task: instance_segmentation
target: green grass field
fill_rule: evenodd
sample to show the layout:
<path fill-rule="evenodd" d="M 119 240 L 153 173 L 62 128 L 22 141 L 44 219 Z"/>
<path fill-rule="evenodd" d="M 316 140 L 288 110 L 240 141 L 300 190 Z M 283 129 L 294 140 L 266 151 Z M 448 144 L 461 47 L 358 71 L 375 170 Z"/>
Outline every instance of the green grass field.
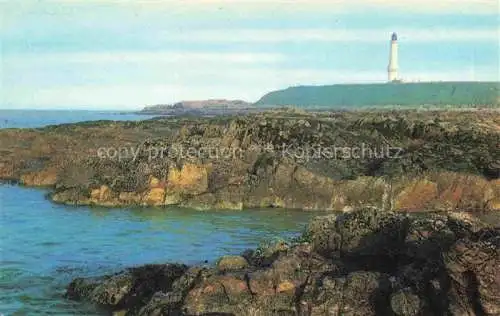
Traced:
<path fill-rule="evenodd" d="M 345 84 L 321 86 L 299 86 L 271 92 L 263 96 L 255 105 L 262 106 L 294 106 L 308 108 L 335 108 L 392 107 L 402 106 L 407 107 L 462 107 L 473 108 L 477 107 L 492 108 L 500 108 L 500 82 L 430 82 L 428 83 L 394 83 L 372 84 Z"/>

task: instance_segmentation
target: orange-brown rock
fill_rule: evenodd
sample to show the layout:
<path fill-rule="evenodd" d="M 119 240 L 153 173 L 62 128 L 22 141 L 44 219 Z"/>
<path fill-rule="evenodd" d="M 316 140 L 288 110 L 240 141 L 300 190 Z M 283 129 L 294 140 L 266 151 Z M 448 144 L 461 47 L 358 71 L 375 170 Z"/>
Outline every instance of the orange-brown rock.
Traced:
<path fill-rule="evenodd" d="M 91 190 L 90 197 L 92 202 L 97 203 L 109 200 L 111 198 L 112 192 L 108 185 L 102 185 L 100 188 Z"/>
<path fill-rule="evenodd" d="M 54 186 L 57 182 L 57 170 L 54 168 L 45 169 L 40 171 L 30 172 L 21 175 L 20 179 L 20 183 L 29 186 Z"/>
<path fill-rule="evenodd" d="M 436 179 L 440 188 L 440 192 L 434 207 L 440 210 L 453 210 L 460 209 L 474 211 L 479 210 L 484 210 L 488 202 L 489 201 L 494 198 L 495 191 L 492 187 L 492 183 L 483 178 L 478 176 L 453 173 L 443 173 L 435 176 L 440 178 Z"/>
<path fill-rule="evenodd" d="M 140 202 L 141 198 L 142 197 L 138 194 L 134 192 L 120 192 L 118 199 L 120 201 L 125 204 L 135 204 Z"/>
<path fill-rule="evenodd" d="M 488 207 L 490 210 L 499 211 L 500 209 L 500 179 L 497 179 L 490 181 L 491 185 L 491 188 L 493 192 L 493 196 L 488 202 Z"/>
<path fill-rule="evenodd" d="M 211 165 L 200 165 L 189 163 L 185 163 L 180 170 L 172 166 L 169 170 L 167 182 L 167 187 L 169 191 L 184 192 L 192 194 L 199 194 L 205 192 L 208 188 L 208 177 L 210 173 L 211 169 Z"/>
<path fill-rule="evenodd" d="M 164 185 L 164 183 L 157 178 L 153 176 L 151 176 L 149 182 L 149 186 L 150 188 L 154 188 L 163 187 Z"/>
<path fill-rule="evenodd" d="M 165 196 L 164 201 L 164 205 L 173 205 L 178 204 L 183 201 L 182 195 L 174 192 L 175 193 L 167 193 Z"/>
<path fill-rule="evenodd" d="M 438 189 L 437 184 L 426 179 L 422 179 L 418 180 L 414 180 L 408 185 L 396 196 L 394 205 L 395 209 L 398 209 L 410 211 L 425 211 L 429 207 L 431 202 L 437 197 L 438 193 Z"/>
<path fill-rule="evenodd" d="M 163 188 L 151 188 L 146 194 L 144 198 L 144 203 L 148 205 L 152 205 L 157 206 L 163 205 L 165 200 L 165 189 Z"/>
<path fill-rule="evenodd" d="M 189 291 L 185 299 L 186 302 L 189 302 L 186 309 L 187 312 L 194 315 L 212 313 L 225 312 L 220 310 L 218 304 L 213 302 L 221 302 L 225 301 L 237 303 L 251 298 L 251 294 L 248 288 L 247 283 L 244 279 L 234 276 L 229 276 L 219 275 L 217 276 L 213 276 L 208 279 Z"/>
<path fill-rule="evenodd" d="M 488 202 L 487 207 L 489 210 L 496 211 L 500 211 L 500 198 L 496 198 Z"/>
<path fill-rule="evenodd" d="M 293 282 L 289 281 L 284 281 L 280 283 L 279 284 L 277 288 L 277 292 L 287 292 L 294 291 L 296 287 L 296 286 Z"/>
<path fill-rule="evenodd" d="M 13 163 L 0 162 L 0 179 L 13 179 L 15 178 L 14 173 L 14 167 Z"/>

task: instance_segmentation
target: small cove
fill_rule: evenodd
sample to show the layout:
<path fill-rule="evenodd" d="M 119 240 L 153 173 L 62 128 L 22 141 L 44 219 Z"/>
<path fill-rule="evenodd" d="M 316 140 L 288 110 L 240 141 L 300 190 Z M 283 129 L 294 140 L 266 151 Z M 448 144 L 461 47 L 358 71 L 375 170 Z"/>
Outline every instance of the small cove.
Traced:
<path fill-rule="evenodd" d="M 114 209 L 64 206 L 52 203 L 46 199 L 44 190 L 5 184 L 0 186 L 1 212 L 0 250 L 1 255 L 0 276 L 0 312 L 6 315 L 71 315 L 76 314 L 99 315 L 93 307 L 65 300 L 62 296 L 66 286 L 74 277 L 99 275 L 118 271 L 126 267 L 150 263 L 180 262 L 188 264 L 213 263 L 217 257 L 228 254 L 236 254 L 274 238 L 289 238 L 299 233 L 310 218 L 319 213 L 285 210 L 202 211 L 174 208 L 120 208 Z"/>

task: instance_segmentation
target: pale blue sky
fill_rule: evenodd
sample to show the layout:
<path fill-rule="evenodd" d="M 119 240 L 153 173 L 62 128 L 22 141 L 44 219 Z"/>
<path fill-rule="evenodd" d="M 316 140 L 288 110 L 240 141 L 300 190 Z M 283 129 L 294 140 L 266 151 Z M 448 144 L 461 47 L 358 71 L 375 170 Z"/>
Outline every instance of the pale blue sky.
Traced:
<path fill-rule="evenodd" d="M 388 0 L 273 1 L 91 1 L 19 1 L 0 2 L 1 32 L 0 108 L 39 108 L 138 109 L 147 104 L 168 103 L 189 99 L 226 98 L 254 101 L 269 91 L 295 85 L 373 82 L 386 81 L 390 34 L 396 30 L 400 40 L 400 76 L 407 81 L 499 81 L 498 4 L 496 0 L 439 1 L 421 0 Z"/>

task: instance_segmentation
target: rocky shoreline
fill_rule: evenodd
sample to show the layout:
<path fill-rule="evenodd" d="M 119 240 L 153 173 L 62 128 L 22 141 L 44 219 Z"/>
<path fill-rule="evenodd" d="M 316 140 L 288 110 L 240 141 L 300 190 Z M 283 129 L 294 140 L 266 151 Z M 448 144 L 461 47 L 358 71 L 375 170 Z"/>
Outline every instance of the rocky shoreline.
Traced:
<path fill-rule="evenodd" d="M 177 206 L 201 209 L 285 208 L 309 210 L 347 211 L 363 206 L 369 206 L 387 210 L 420 211 L 495 211 L 500 209 L 500 155 L 497 147 L 500 142 L 500 113 L 493 111 L 452 112 L 448 111 L 370 111 L 312 113 L 294 110 L 280 110 L 237 116 L 225 116 L 212 118 L 180 117 L 160 118 L 137 122 L 101 121 L 59 125 L 36 129 L 0 129 L 0 141 L 3 145 L 0 161 L 0 179 L 16 181 L 26 186 L 46 186 L 52 188 L 50 198 L 56 202 L 76 205 L 123 206 L 139 205 L 148 206 Z"/>
<path fill-rule="evenodd" d="M 497 214 L 500 209 L 500 114 L 496 111 L 373 111 L 309 113 L 292 109 L 249 114 L 243 116 L 158 118 L 139 122 L 100 121 L 58 125 L 35 129 L 1 129 L 0 179 L 28 186 L 48 186 L 52 201 L 71 205 L 185 207 L 201 209 L 287 208 L 332 211 L 336 214 L 316 218 L 296 240 L 266 246 L 235 256 L 222 257 L 215 266 L 188 266 L 176 263 L 134 267 L 113 275 L 73 279 L 66 292 L 67 299 L 87 301 L 115 315 L 249 315 L 496 315 L 500 314 L 500 280 L 496 274 L 500 267 L 499 257 L 500 231 L 477 220 L 477 214 Z"/>
<path fill-rule="evenodd" d="M 500 270 L 500 228 L 488 227 L 475 220 L 463 221 L 453 216 L 435 215 L 418 216 L 414 214 L 389 212 L 375 209 L 361 209 L 340 215 L 328 215 L 315 218 L 300 237 L 291 242 L 283 242 L 247 251 L 239 256 L 223 256 L 214 267 L 200 266 L 189 267 L 181 264 L 158 264 L 131 268 L 116 274 L 95 278 L 77 278 L 67 288 L 66 298 L 90 302 L 116 315 L 324 315 L 498 315 L 500 311 L 500 278 L 496 272 Z"/>

